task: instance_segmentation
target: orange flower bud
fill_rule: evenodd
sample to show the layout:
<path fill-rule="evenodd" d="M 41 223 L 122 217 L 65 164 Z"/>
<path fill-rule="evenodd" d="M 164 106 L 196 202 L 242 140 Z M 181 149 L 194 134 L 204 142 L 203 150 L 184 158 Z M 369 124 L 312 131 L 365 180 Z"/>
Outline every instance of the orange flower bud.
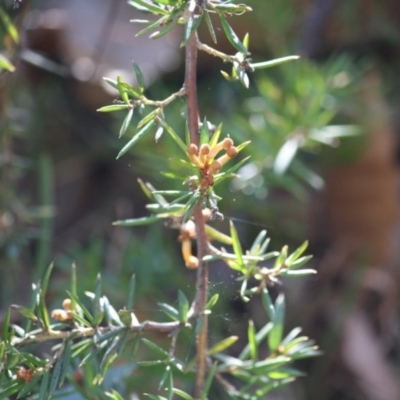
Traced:
<path fill-rule="evenodd" d="M 213 147 L 208 155 L 208 157 L 210 160 L 214 158 L 217 154 L 227 146 L 228 149 L 229 147 L 229 143 L 232 147 L 232 139 L 228 138 L 226 138 L 222 140 Z"/>
<path fill-rule="evenodd" d="M 190 256 L 189 261 L 188 259 L 185 265 L 190 269 L 194 269 L 198 268 L 198 264 L 199 264 L 198 258 L 194 256 Z"/>
<path fill-rule="evenodd" d="M 187 152 L 188 152 L 188 156 L 190 160 L 192 163 L 193 164 L 198 167 L 201 168 L 204 166 L 204 163 L 200 161 L 200 160 L 197 154 L 198 154 L 198 146 L 195 144 L 191 143 L 188 147 Z"/>
<path fill-rule="evenodd" d="M 71 303 L 72 305 L 71 299 L 67 298 L 66 300 L 65 298 L 62 304 L 63 309 L 66 311 L 71 311 Z"/>
<path fill-rule="evenodd" d="M 210 144 L 202 144 L 200 148 L 199 153 L 201 155 L 205 155 L 209 154 L 211 149 L 209 145 Z"/>
<path fill-rule="evenodd" d="M 236 156 L 238 153 L 238 151 L 236 147 L 233 146 L 228 149 L 226 154 L 230 157 L 232 158 Z"/>
<path fill-rule="evenodd" d="M 194 256 L 192 255 L 191 246 L 191 240 L 190 239 L 182 241 L 182 253 L 183 257 L 186 267 L 191 268 L 189 269 L 194 269 L 198 267 L 198 259 Z"/>
<path fill-rule="evenodd" d="M 205 222 L 208 221 L 211 216 L 212 213 L 210 209 L 208 208 L 206 208 L 202 210 L 203 219 Z"/>
<path fill-rule="evenodd" d="M 222 168 L 222 164 L 217 160 L 215 160 L 210 166 L 210 170 L 213 174 L 218 173 L 221 168 Z"/>
<path fill-rule="evenodd" d="M 188 154 L 191 155 L 197 155 L 198 153 L 198 146 L 196 144 L 192 143 L 188 146 Z"/>
<path fill-rule="evenodd" d="M 233 140 L 230 138 L 225 138 L 222 142 L 223 148 L 226 150 L 230 149 L 233 145 Z"/>
<path fill-rule="evenodd" d="M 32 369 L 25 369 L 24 367 L 20 367 L 16 374 L 17 379 L 23 379 L 25 383 L 29 383 L 33 378 L 34 372 Z"/>
<path fill-rule="evenodd" d="M 199 151 L 199 158 L 200 162 L 204 165 L 208 163 L 209 158 L 208 154 L 209 154 L 211 149 L 209 145 L 207 144 L 202 144 Z"/>
<path fill-rule="evenodd" d="M 51 316 L 51 317 L 57 321 L 62 321 L 60 322 L 66 321 L 71 319 L 72 317 L 69 312 L 66 311 L 61 309 L 56 309 L 52 311 Z"/>

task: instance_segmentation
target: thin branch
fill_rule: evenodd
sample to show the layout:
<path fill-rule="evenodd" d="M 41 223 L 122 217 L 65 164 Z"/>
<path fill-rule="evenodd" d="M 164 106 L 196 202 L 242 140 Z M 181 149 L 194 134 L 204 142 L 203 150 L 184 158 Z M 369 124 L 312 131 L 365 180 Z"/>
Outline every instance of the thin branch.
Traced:
<path fill-rule="evenodd" d="M 197 44 L 197 49 L 205 52 L 213 56 L 217 57 L 221 59 L 225 62 L 229 62 L 233 63 L 236 62 L 241 64 L 242 60 L 235 56 L 228 55 L 213 48 L 207 45 L 202 43 L 198 40 L 197 39 L 196 46 Z"/>
<path fill-rule="evenodd" d="M 196 282 L 196 294 L 191 309 L 191 314 L 196 315 L 200 315 L 202 326 L 197 338 L 197 368 L 194 395 L 195 398 L 200 398 L 204 385 L 207 367 L 206 359 L 207 349 L 208 321 L 207 316 L 204 312 L 208 296 L 208 264 L 202 261 L 208 250 L 208 242 L 205 230 L 205 224 L 202 212 L 202 204 L 203 198 L 201 198 L 195 208 L 193 215 L 196 228 L 197 246 L 197 256 L 199 260 Z M 187 42 L 186 47 L 185 70 L 185 86 L 187 98 L 187 117 L 191 143 L 199 145 L 199 114 L 197 100 L 197 36 L 195 32 Z M 190 8 L 189 6 L 190 13 L 194 13 L 194 8 L 197 3 L 193 0 Z"/>
<path fill-rule="evenodd" d="M 175 100 L 186 95 L 186 91 L 184 87 L 179 90 L 179 91 L 174 93 L 165 99 L 163 100 L 151 100 L 145 97 L 146 96 L 141 96 L 138 100 L 134 100 L 130 102 L 130 108 L 134 108 L 141 105 L 142 104 L 149 106 L 153 106 L 157 107 L 161 109 L 166 107 L 167 106 Z"/>
<path fill-rule="evenodd" d="M 105 334 L 112 331 L 124 330 L 124 327 L 116 326 L 112 326 L 110 327 L 98 327 L 76 328 L 69 330 L 62 331 L 60 330 L 51 330 L 42 332 L 36 335 L 29 335 L 24 338 L 15 338 L 11 341 L 11 345 L 20 348 L 35 343 L 39 343 L 54 340 L 64 340 L 68 338 L 72 335 L 77 338 L 93 337 L 96 333 Z M 129 327 L 125 327 L 132 332 L 152 331 L 162 333 L 173 333 L 187 326 L 191 326 L 188 323 L 184 324 L 178 321 L 174 322 L 166 322 L 164 323 L 152 321 L 144 321 L 143 323 Z"/>
<path fill-rule="evenodd" d="M 187 117 L 191 143 L 198 145 L 199 143 L 199 114 L 197 100 L 197 55 L 196 34 L 195 32 L 187 42 L 186 46 L 185 69 L 185 86 L 187 98 Z"/>

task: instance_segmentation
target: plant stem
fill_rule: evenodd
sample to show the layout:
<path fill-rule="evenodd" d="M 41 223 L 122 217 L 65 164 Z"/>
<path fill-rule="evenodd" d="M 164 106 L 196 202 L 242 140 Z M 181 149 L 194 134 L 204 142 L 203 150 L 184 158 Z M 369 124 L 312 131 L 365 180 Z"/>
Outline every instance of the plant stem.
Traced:
<path fill-rule="evenodd" d="M 201 198 L 194 211 L 193 215 L 196 228 L 197 248 L 197 256 L 199 260 L 196 282 L 196 292 L 194 301 L 192 307 L 192 312 L 202 318 L 202 322 L 201 329 L 197 337 L 197 369 L 194 396 L 196 399 L 200 398 L 204 385 L 207 367 L 207 359 L 206 361 L 207 349 L 208 321 L 207 316 L 204 312 L 207 301 L 208 293 L 208 265 L 202 259 L 207 253 L 207 236 L 205 230 L 205 224 L 202 212 L 202 203 L 203 199 Z M 187 100 L 187 111 L 188 125 L 191 143 L 199 145 L 199 114 L 197 100 L 197 76 L 197 35 L 193 34 L 186 44 L 185 75 L 185 85 Z"/>
<path fill-rule="evenodd" d="M 116 331 L 116 334 L 122 333 L 122 331 L 128 330 L 133 333 L 136 332 L 151 331 L 161 333 L 167 333 L 176 335 L 178 331 L 186 326 L 191 326 L 188 324 L 183 324 L 180 322 L 167 322 L 145 321 L 137 325 L 130 327 L 119 327 L 114 326 L 110 327 L 95 327 L 76 328 L 64 331 L 60 330 L 52 330 L 39 332 L 38 334 L 30 334 L 23 338 L 15 338 L 11 341 L 11 345 L 17 348 L 21 348 L 32 344 L 46 342 L 52 340 L 63 340 L 67 339 L 73 335 L 76 338 L 92 337 L 97 333 L 103 335 L 112 331 Z"/>
<path fill-rule="evenodd" d="M 191 142 L 197 145 L 199 144 L 199 114 L 197 100 L 197 55 L 196 34 L 193 34 L 186 44 L 185 71 L 185 87 L 187 99 L 187 120 Z"/>

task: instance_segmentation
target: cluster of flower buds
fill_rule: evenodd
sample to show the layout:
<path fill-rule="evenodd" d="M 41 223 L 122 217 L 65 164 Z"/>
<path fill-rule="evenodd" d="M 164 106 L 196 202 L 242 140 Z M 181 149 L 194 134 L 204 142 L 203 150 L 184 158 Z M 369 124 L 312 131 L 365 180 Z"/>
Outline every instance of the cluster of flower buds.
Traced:
<path fill-rule="evenodd" d="M 196 236 L 196 228 L 195 224 L 191 219 L 181 226 L 180 230 L 180 234 L 178 239 L 182 244 L 182 253 L 185 264 L 187 268 L 191 269 L 195 269 L 198 267 L 199 261 L 197 257 L 192 254 L 192 241 Z M 205 222 L 210 218 L 211 214 L 211 210 L 207 208 L 202 210 L 203 217 Z"/>
<path fill-rule="evenodd" d="M 16 378 L 24 380 L 25 383 L 28 383 L 33 379 L 35 370 L 31 369 L 27 369 L 23 367 L 20 367 L 16 373 Z"/>
<path fill-rule="evenodd" d="M 199 147 L 193 143 L 188 146 L 188 156 L 193 165 L 199 168 L 201 174 L 200 187 L 207 188 L 214 184 L 214 175 L 220 171 L 224 164 L 233 158 L 238 154 L 238 150 L 234 145 L 232 138 L 226 138 L 221 141 L 212 147 L 208 144 L 203 144 Z M 216 159 L 216 157 L 221 151 L 225 151 L 225 154 Z"/>
<path fill-rule="evenodd" d="M 57 309 L 53 310 L 51 314 L 52 318 L 58 321 L 67 321 L 72 320 L 71 303 L 72 305 L 71 299 L 67 298 L 66 300 L 65 298 L 62 304 L 63 309 Z"/>

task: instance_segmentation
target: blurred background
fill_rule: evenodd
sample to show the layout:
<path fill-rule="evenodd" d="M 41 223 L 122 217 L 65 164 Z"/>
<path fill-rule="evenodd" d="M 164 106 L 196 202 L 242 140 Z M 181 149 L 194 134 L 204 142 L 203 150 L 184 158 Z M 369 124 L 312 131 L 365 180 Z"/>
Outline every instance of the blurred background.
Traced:
<path fill-rule="evenodd" d="M 288 299 L 287 329 L 298 325 L 320 345 L 324 355 L 298 365 L 308 374 L 294 384 L 267 398 L 283 400 L 400 400 L 400 354 L 398 176 L 400 129 L 400 3 L 396 0 L 247 0 L 254 12 L 229 20 L 241 39 L 248 31 L 253 62 L 300 53 L 302 60 L 252 74 L 250 90 L 222 79 L 220 69 L 230 72 L 226 65 L 206 54 L 199 54 L 199 102 L 202 116 L 217 124 L 224 121 L 225 131 L 238 141 L 253 140 L 246 153 L 252 160 L 240 170 L 240 177 L 220 188 L 220 210 L 226 217 L 217 228 L 227 231 L 229 217 L 234 220 L 246 248 L 261 229 L 267 229 L 275 250 L 287 243 L 292 250 L 308 238 L 317 277 L 282 282 Z M 98 271 L 104 276 L 104 292 L 117 306 L 123 303 L 131 273 L 137 274 L 139 311 L 143 318 L 156 318 L 159 312 L 157 302 L 174 299 L 178 288 L 184 288 L 188 297 L 193 291 L 194 274 L 184 268 L 175 233 L 160 225 L 134 229 L 112 227 L 112 221 L 146 215 L 146 200 L 137 183 L 138 176 L 162 190 L 169 184 L 158 172 L 176 168 L 163 154 L 177 151 L 168 137 L 146 139 L 116 162 L 115 157 L 134 132 L 133 127 L 120 140 L 117 133 L 125 115 L 96 113 L 96 109 L 114 101 L 118 94 L 101 78 L 121 76 L 134 84 L 133 59 L 143 71 L 150 98 L 162 99 L 182 87 L 183 54 L 179 47 L 182 33 L 178 30 L 152 42 L 146 35 L 135 37 L 140 27 L 128 21 L 143 17 L 123 0 L 71 0 L 64 2 L 53 0 L 1 1 L 1 12 L 8 14 L 19 32 L 18 42 L 14 40 L 2 15 L 1 52 L 15 65 L 15 72 L 0 71 L 0 322 L 10 303 L 26 304 L 32 281 L 37 281 L 52 260 L 56 265 L 49 302 L 59 303 L 68 284 L 70 264 L 77 263 L 80 290 L 92 290 Z M 244 321 L 251 318 L 260 326 L 266 318 L 257 306 L 244 304 L 238 298 L 238 285 L 226 267 L 217 265 L 212 271 L 211 293 L 224 293 L 212 319 L 211 339 L 229 334 L 243 334 Z M 186 104 L 179 99 L 166 110 L 172 126 L 184 129 Z M 126 393 L 139 392 L 138 383 L 144 377 L 142 372 L 124 383 Z M 234 51 L 217 29 L 218 48 L 232 55 Z M 200 39 L 211 44 L 208 32 L 204 27 Z"/>

